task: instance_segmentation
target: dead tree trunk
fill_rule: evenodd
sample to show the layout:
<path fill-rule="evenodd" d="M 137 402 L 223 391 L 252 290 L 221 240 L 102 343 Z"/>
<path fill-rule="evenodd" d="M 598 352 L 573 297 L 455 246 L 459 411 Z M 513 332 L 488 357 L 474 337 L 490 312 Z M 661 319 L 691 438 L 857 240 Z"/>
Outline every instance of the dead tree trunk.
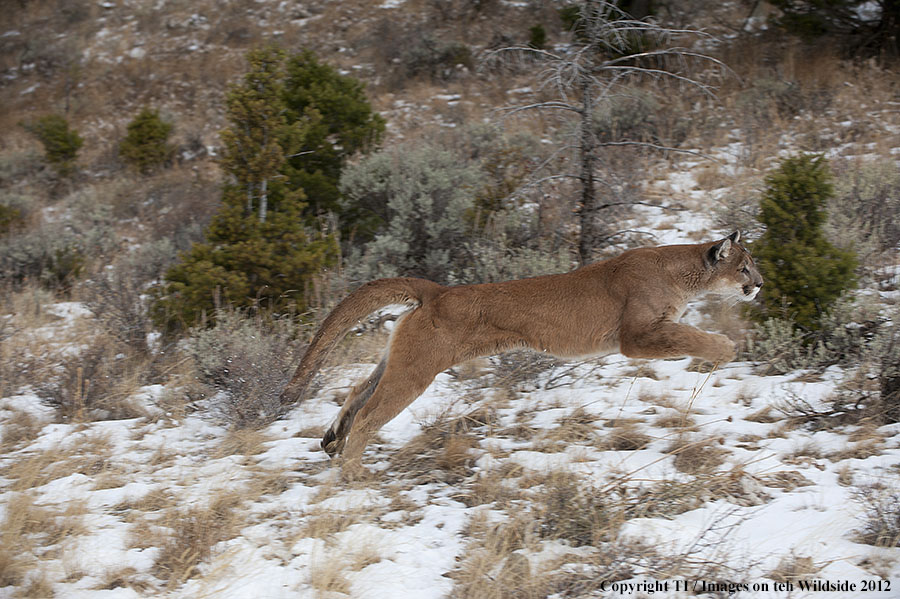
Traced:
<path fill-rule="evenodd" d="M 594 176 L 594 161 L 595 139 L 592 123 L 593 103 L 591 80 L 587 74 L 583 74 L 581 84 L 582 101 L 581 105 L 580 140 L 579 148 L 580 156 L 580 178 L 582 186 L 581 202 L 579 208 L 580 234 L 578 252 L 580 266 L 590 263 L 593 257 L 593 253 L 597 240 L 597 225 L 598 201 L 596 195 Z"/>

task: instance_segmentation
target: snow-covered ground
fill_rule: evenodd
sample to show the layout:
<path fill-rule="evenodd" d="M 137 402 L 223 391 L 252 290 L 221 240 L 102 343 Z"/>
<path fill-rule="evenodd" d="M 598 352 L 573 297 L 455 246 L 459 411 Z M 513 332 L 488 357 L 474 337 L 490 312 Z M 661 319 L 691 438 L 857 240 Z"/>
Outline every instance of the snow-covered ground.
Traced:
<path fill-rule="evenodd" d="M 798 399 L 823 408 L 847 373 L 834 366 L 821 374 L 758 375 L 750 363 L 735 362 L 710 373 L 690 368 L 690 360 L 636 362 L 615 354 L 583 363 L 545 364 L 524 378 L 498 359 L 440 376 L 417 401 L 384 428 L 364 458 L 372 477 L 346 483 L 319 447 L 320 435 L 340 409 L 339 397 L 375 364 L 347 364 L 324 371 L 318 394 L 260 432 L 231 432 L 203 411 L 173 412 L 171 397 L 180 391 L 154 384 L 131 396 L 147 416 L 123 420 L 63 423 L 27 388 L 0 399 L 0 424 L 4 437 L 27 417 L 38 430 L 0 458 L 0 521 L 8 538 L 29 541 L 16 567 L 28 570 L 17 585 L 0 586 L 0 596 L 125 599 L 144 597 L 288 598 L 339 597 L 380 598 L 515 597 L 519 583 L 535 596 L 582 597 L 896 597 L 900 596 L 900 549 L 875 547 L 860 542 L 872 496 L 900 494 L 900 426 L 845 425 L 819 430 L 789 422 L 783 410 Z M 658 243 L 690 242 L 713 234 L 712 210 L 703 207 L 717 194 L 698 190 L 696 163 L 684 163 L 647 188 L 691 213 L 638 207 L 635 225 L 654 232 Z M 90 331 L 91 312 L 71 301 L 46 307 L 54 320 L 32 330 L 33 338 L 58 351 L 80 352 L 73 330 Z M 548 518 L 577 520 L 586 506 L 620 514 L 612 538 L 589 543 L 541 533 Z M 541 504 L 540 493 L 562 474 L 577 482 L 571 507 Z M 472 578 L 494 585 L 517 558 L 527 563 L 526 572 L 503 592 L 473 592 Z M 506 547 L 491 547 L 490 535 L 525 518 L 526 538 Z M 628 571 L 604 578 L 597 565 L 604 551 L 615 551 Z M 581 581 L 536 592 L 530 580 L 564 575 Z M 694 306 L 684 318 L 703 327 L 703 313 Z"/>
<path fill-rule="evenodd" d="M 154 416 L 127 420 L 59 424 L 35 396 L 25 393 L 0 399 L 0 421 L 6 430 L 15 414 L 25 412 L 45 423 L 32 441 L 2 457 L 0 520 L 26 495 L 34 508 L 57 519 L 78 505 L 78 524 L 50 544 L 37 543 L 26 578 L 45 579 L 56 597 L 126 599 L 141 597 L 342 597 L 434 599 L 454 595 L 454 573 L 482 539 L 469 528 L 474 519 L 503 522 L 513 516 L 507 503 L 465 499 L 480 482 L 506 474 L 513 489 L 530 477 L 569 471 L 600 501 L 615 505 L 645 492 L 648 503 L 664 484 L 698 485 L 693 508 L 626 519 L 616 542 L 648 545 L 674 561 L 688 555 L 693 563 L 716 564 L 717 577 L 700 579 L 637 570 L 586 596 L 645 596 L 686 597 L 731 586 L 735 597 L 896 597 L 900 582 L 900 549 L 878 548 L 856 542 L 866 511 L 855 489 L 874 485 L 897 489 L 900 424 L 868 431 L 865 440 L 851 441 L 855 427 L 818 431 L 786 426 L 778 409 L 795 396 L 821 406 L 844 374 L 834 367 L 820 377 L 756 375 L 748 363 L 734 363 L 710 373 L 688 370 L 690 360 L 634 362 L 617 355 L 580 364 L 557 365 L 518 385 L 500 384 L 490 368 L 464 381 L 443 373 L 418 401 L 385 427 L 365 457 L 375 476 L 361 483 L 344 483 L 318 446 L 319 434 L 340 409 L 334 396 L 375 364 L 352 364 L 326 371 L 319 394 L 264 430 L 250 452 L 222 451 L 230 432 L 199 413 L 175 419 L 160 412 L 161 387 L 143 388 L 138 398 Z M 426 429 L 481 410 L 493 413 L 489 425 L 479 420 L 467 431 L 464 466 L 454 477 L 416 473 L 391 459 Z M 206 525 L 235 528 L 210 547 L 195 570 L 174 583 L 158 564 L 168 541 L 189 525 L 188 510 L 203 510 L 224 497 L 233 499 L 227 523 L 212 518 Z M 549 538 L 516 550 L 537 568 L 551 556 L 558 571 L 593 550 Z M 854 584 L 856 591 L 833 594 L 806 590 L 771 574 L 792 563 L 806 564 L 805 576 L 822 584 Z M 644 440 L 635 448 L 623 448 L 603 442 L 625 425 Z M 702 449 L 698 470 L 678 464 L 677 440 Z M 30 487 L 11 475 L 12 465 L 50 456 L 37 467 Z M 552 434 L 572 416 L 591 428 L 568 441 Z M 63 305 L 56 310 L 70 320 L 87 317 L 77 306 Z M 16 596 L 14 587 L 5 587 L 0 596 Z M 874 583 L 883 590 L 863 591 L 863 585 Z M 875 450 L 853 452 L 868 442 Z M 703 466 L 704 453 L 714 460 Z"/>

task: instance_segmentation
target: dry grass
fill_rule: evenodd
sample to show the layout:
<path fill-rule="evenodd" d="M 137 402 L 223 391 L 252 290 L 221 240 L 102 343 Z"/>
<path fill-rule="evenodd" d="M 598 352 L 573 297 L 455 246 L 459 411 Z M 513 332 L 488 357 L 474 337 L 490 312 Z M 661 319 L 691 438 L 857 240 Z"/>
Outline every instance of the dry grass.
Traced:
<path fill-rule="evenodd" d="M 811 557 L 791 555 L 783 558 L 772 572 L 768 573 L 768 578 L 780 582 L 792 582 L 794 583 L 798 580 L 812 577 L 821 570 L 822 566 L 817 566 Z"/>
<path fill-rule="evenodd" d="M 666 451 L 674 457 L 674 467 L 682 472 L 695 475 L 702 474 L 707 474 L 713 471 L 725 461 L 724 457 L 729 452 L 721 447 L 722 439 L 714 437 L 696 439 L 686 434 L 678 437 Z"/>
<path fill-rule="evenodd" d="M 668 394 L 658 394 L 647 389 L 641 388 L 638 394 L 638 399 L 639 401 L 664 408 L 679 409 L 677 402 Z"/>
<path fill-rule="evenodd" d="M 177 506 L 178 502 L 178 498 L 173 491 L 167 488 L 156 488 L 139 498 L 124 501 L 112 507 L 111 512 L 121 514 L 126 521 L 139 519 L 142 515 L 153 514 L 167 511 Z M 141 535 L 137 535 L 134 540 L 138 540 Z"/>
<path fill-rule="evenodd" d="M 29 284 L 17 290 L 0 290 L 0 294 L 9 291 L 10 304 L 3 303 L 3 314 L 0 318 L 0 397 L 16 391 L 23 386 L 32 386 L 54 376 L 58 365 L 66 360 L 66 346 L 79 345 L 91 332 L 83 319 L 78 319 L 69 326 L 61 327 L 62 320 L 47 310 L 53 299 L 51 294 L 35 284 Z"/>
<path fill-rule="evenodd" d="M 653 438 L 640 430 L 634 422 L 630 422 L 626 420 L 617 420 L 615 426 L 610 427 L 597 441 L 594 446 L 601 451 L 636 451 L 642 449 L 652 442 Z"/>
<path fill-rule="evenodd" d="M 103 581 L 98 584 L 94 590 L 102 591 L 105 590 L 114 590 L 120 588 L 129 588 L 135 590 L 139 595 L 143 594 L 146 595 L 152 588 L 151 584 L 143 578 L 135 568 L 131 567 L 125 567 L 118 569 L 109 571 L 103 574 Z"/>
<path fill-rule="evenodd" d="M 790 492 L 798 487 L 807 486 L 811 486 L 815 484 L 797 471 L 780 471 L 761 475 L 754 477 L 764 486 L 770 488 L 778 488 Z"/>
<path fill-rule="evenodd" d="M 15 492 L 21 492 L 41 486 L 70 474 L 71 472 L 66 464 L 76 455 L 73 451 L 56 448 L 24 456 L 12 462 L 3 469 L 3 474 L 10 482 L 8 489 Z"/>
<path fill-rule="evenodd" d="M 372 521 L 379 515 L 370 509 L 337 510 L 316 508 L 305 516 L 303 525 L 296 532 L 296 539 L 314 538 L 324 540 L 324 549 L 314 551 L 309 568 L 309 584 L 319 592 L 321 597 L 329 597 L 336 593 L 347 594 L 350 590 L 349 573 L 358 571 L 381 560 L 381 548 L 356 538 L 351 545 L 346 546 L 338 540 L 338 536 L 355 525 Z M 395 495 L 394 500 L 400 499 Z"/>
<path fill-rule="evenodd" d="M 71 501 L 57 507 L 36 505 L 32 497 L 24 493 L 15 493 L 6 504 L 5 517 L 0 527 L 0 583 L 4 586 L 19 586 L 28 577 L 30 586 L 26 588 L 25 597 L 41 596 L 32 594 L 37 589 L 43 588 L 46 583 L 42 577 L 28 576 L 34 571 L 40 559 L 60 557 L 62 542 L 87 532 L 82 520 L 88 512 L 86 501 Z"/>
<path fill-rule="evenodd" d="M 429 422 L 424 424 L 423 431 L 400 449 L 392 453 L 389 459 L 391 474 L 402 474 L 405 480 L 419 484 L 430 482 L 443 482 L 449 484 L 456 484 L 472 474 L 472 467 L 476 457 L 471 450 L 477 445 L 480 436 L 489 435 L 496 423 L 497 417 L 495 410 L 489 405 L 482 405 L 460 416 L 452 417 L 446 412 L 438 414 Z"/>
<path fill-rule="evenodd" d="M 172 531 L 161 547 L 154 564 L 154 575 L 165 583 L 170 589 L 199 574 L 198 568 L 201 563 L 210 559 L 215 545 L 234 536 L 238 530 L 240 518 L 237 508 L 241 500 L 235 493 L 224 492 L 211 498 L 207 506 L 186 508 L 166 516 L 166 525 Z"/>
<path fill-rule="evenodd" d="M 390 460 L 390 471 L 418 484 L 430 482 L 443 482 L 449 484 L 455 484 L 470 474 L 474 458 L 469 450 L 475 446 L 476 440 L 470 435 L 464 435 L 452 432 L 443 431 L 436 427 L 430 427 L 391 455 Z"/>
<path fill-rule="evenodd" d="M 675 410 L 669 410 L 657 417 L 654 421 L 654 425 L 658 427 L 676 429 L 687 431 L 696 432 L 698 429 L 696 425 L 696 421 L 686 412 Z"/>
<path fill-rule="evenodd" d="M 253 473 L 253 478 L 248 482 L 244 494 L 244 498 L 256 501 L 263 497 L 280 495 L 289 489 L 292 483 L 296 481 L 296 477 L 282 470 L 271 471 L 267 470 L 258 470 Z"/>
<path fill-rule="evenodd" d="M 494 369 L 494 381 L 493 386 L 504 389 L 513 395 L 524 389 L 536 386 L 541 376 L 559 366 L 561 362 L 552 356 L 528 350 L 519 350 L 503 353 L 497 359 L 497 363 Z"/>
<path fill-rule="evenodd" d="M 700 168 L 696 175 L 697 185 L 704 190 L 712 190 L 724 187 L 729 186 L 731 182 L 730 178 L 723 174 L 718 165 L 712 164 L 708 164 Z"/>
<path fill-rule="evenodd" d="M 502 599 L 593 596 L 604 582 L 626 578 L 633 573 L 633 564 L 641 562 L 646 566 L 657 559 L 654 550 L 636 543 L 626 544 L 618 540 L 618 530 L 626 518 L 625 503 L 590 487 L 575 474 L 557 472 L 548 474 L 528 474 L 520 480 L 519 497 L 504 506 L 506 516 L 499 518 L 487 511 L 478 512 L 470 520 L 464 533 L 471 541 L 458 568 L 450 574 L 456 582 L 451 598 Z M 573 548 L 571 552 L 549 560 L 533 561 L 529 558 L 540 552 L 547 541 L 560 542 Z"/>
<path fill-rule="evenodd" d="M 47 404 L 56 409 L 60 420 L 81 422 L 93 420 L 124 419 L 145 416 L 147 412 L 131 398 L 145 380 L 151 358 L 135 352 L 103 332 L 96 334 L 83 335 L 80 340 L 81 351 L 76 354 L 64 353 L 47 356 L 47 373 L 33 382 L 38 396 Z"/>
<path fill-rule="evenodd" d="M 326 555 L 313 558 L 309 571 L 309 584 L 326 597 L 336 594 L 347 595 L 350 590 L 350 584 L 346 576 L 346 564 L 335 556 Z"/>
<path fill-rule="evenodd" d="M 264 445 L 269 439 L 264 432 L 258 429 L 250 428 L 239 428 L 235 427 L 230 429 L 225 437 L 221 440 L 212 456 L 215 459 L 235 455 L 241 455 L 249 457 L 263 453 L 266 449 Z"/>
<path fill-rule="evenodd" d="M 664 480 L 656 483 L 638 488 L 635 494 L 629 499 L 627 507 L 627 517 L 632 518 L 649 518 L 660 517 L 670 519 L 682 513 L 701 507 L 709 497 L 709 492 L 702 483 L 694 482 L 683 482 Z"/>
<path fill-rule="evenodd" d="M 9 321 L 11 326 L 18 330 L 39 328 L 48 324 L 59 321 L 59 317 L 47 311 L 47 307 L 55 301 L 54 295 L 38 284 L 33 282 L 28 282 L 19 287 L 3 291 L 6 298 L 0 309 L 0 315 L 11 317 Z"/>
<path fill-rule="evenodd" d="M 743 419 L 750 422 L 763 423 L 771 423 L 778 422 L 784 419 L 784 417 L 776 414 L 771 406 L 765 406 L 765 407 L 745 417 Z"/>
<path fill-rule="evenodd" d="M 641 485 L 625 493 L 625 510 L 628 518 L 663 518 L 670 519 L 682 513 L 699 508 L 709 502 L 724 499 L 733 504 L 743 506 L 751 506 L 763 504 L 770 499 L 770 495 L 765 491 L 765 487 L 776 487 L 788 490 L 804 484 L 812 484 L 796 473 L 776 473 L 771 476 L 756 477 L 748 474 L 739 465 L 724 472 L 708 472 L 697 474 L 689 481 L 662 480 L 649 485 Z"/>
<path fill-rule="evenodd" d="M 519 479 L 523 476 L 525 469 L 521 466 L 506 462 L 499 468 L 481 474 L 470 484 L 466 488 L 460 500 L 469 507 L 487 504 L 493 504 L 498 507 L 505 507 L 510 505 L 514 500 L 522 498 L 522 490 Z"/>
<path fill-rule="evenodd" d="M 827 454 L 827 458 L 833 462 L 837 462 L 849 459 L 864 459 L 882 454 L 885 448 L 885 443 L 882 437 L 866 439 L 846 446 L 844 449 Z"/>
<path fill-rule="evenodd" d="M 43 427 L 44 423 L 40 421 L 31 414 L 22 410 L 12 410 L 10 416 L 4 419 L 4 424 L 0 441 L 0 453 L 6 454 L 29 443 L 35 439 Z"/>
<path fill-rule="evenodd" d="M 110 440 L 103 435 L 94 434 L 83 437 L 78 443 L 64 448 L 56 447 L 22 457 L 14 461 L 4 470 L 4 474 L 10 481 L 9 489 L 15 491 L 26 491 L 74 474 L 81 474 L 92 477 L 116 471 L 109 460 L 112 454 Z"/>
<path fill-rule="evenodd" d="M 838 484 L 845 487 L 851 486 L 854 482 L 854 473 L 852 469 L 849 464 L 845 464 L 838 469 L 837 474 L 838 474 L 837 479 Z"/>
<path fill-rule="evenodd" d="M 486 512 L 481 512 L 470 520 L 465 535 L 473 541 L 466 553 L 466 558 L 452 575 L 456 583 L 451 597 L 470 599 L 510 599 L 514 597 L 535 598 L 546 596 L 546 582 L 528 567 L 528 563 L 519 552 L 525 548 L 536 549 L 532 518 L 525 513 L 500 522 L 490 522 Z"/>
<path fill-rule="evenodd" d="M 632 369 L 623 373 L 623 377 L 628 378 L 648 378 L 654 380 L 660 380 L 659 376 L 650 363 L 638 361 L 637 365 Z"/>
<path fill-rule="evenodd" d="M 31 554 L 35 543 L 33 535 L 45 515 L 35 507 L 31 498 L 23 494 L 14 495 L 6 502 L 4 519 L 0 525 L 0 570 L 0 587 L 19 586 L 25 579 L 26 574 L 34 570 L 35 557 Z"/>
<path fill-rule="evenodd" d="M 876 484 L 861 487 L 857 490 L 855 500 L 863 506 L 864 514 L 862 521 L 862 526 L 857 532 L 857 541 L 878 547 L 900 547 L 900 492 L 896 487 L 892 488 Z"/>
<path fill-rule="evenodd" d="M 624 521 L 624 514 L 621 508 L 602 494 L 586 484 L 576 475 L 564 472 L 558 472 L 546 476 L 536 491 L 530 494 L 537 525 L 536 529 L 540 537 L 566 541 L 575 546 L 594 546 L 603 541 L 608 541 L 616 537 L 619 528 Z"/>
<path fill-rule="evenodd" d="M 324 540 L 328 540 L 337 534 L 343 532 L 353 525 L 365 521 L 367 512 L 350 510 L 346 511 L 316 510 L 307 515 L 302 526 L 298 532 L 298 538 L 316 538 Z"/>
<path fill-rule="evenodd" d="M 544 431 L 535 439 L 535 450 L 548 452 L 565 451 L 570 447 L 577 444 L 592 444 L 597 441 L 598 435 L 596 428 L 596 423 L 600 418 L 596 415 L 586 411 L 582 407 L 578 407 L 573 412 L 558 419 L 555 427 Z"/>

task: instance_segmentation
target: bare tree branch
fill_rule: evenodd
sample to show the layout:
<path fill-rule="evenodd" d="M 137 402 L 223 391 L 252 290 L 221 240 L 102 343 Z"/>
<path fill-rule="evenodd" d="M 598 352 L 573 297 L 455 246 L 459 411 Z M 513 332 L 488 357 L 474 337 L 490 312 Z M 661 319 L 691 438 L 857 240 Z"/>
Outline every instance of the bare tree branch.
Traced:
<path fill-rule="evenodd" d="M 514 107 L 501 107 L 499 110 L 504 112 L 509 115 L 528 110 L 537 109 L 555 109 L 566 110 L 578 113 L 580 113 L 582 109 L 576 106 L 563 102 L 553 101 L 549 101 Z"/>
<path fill-rule="evenodd" d="M 713 157 L 705 153 L 695 150 L 685 149 L 645 142 L 625 140 L 616 142 L 600 142 L 598 145 L 606 147 L 625 146 L 633 146 L 644 147 L 664 152 L 670 152 L 690 155 L 714 162 L 720 165 L 724 165 L 724 163 Z"/>

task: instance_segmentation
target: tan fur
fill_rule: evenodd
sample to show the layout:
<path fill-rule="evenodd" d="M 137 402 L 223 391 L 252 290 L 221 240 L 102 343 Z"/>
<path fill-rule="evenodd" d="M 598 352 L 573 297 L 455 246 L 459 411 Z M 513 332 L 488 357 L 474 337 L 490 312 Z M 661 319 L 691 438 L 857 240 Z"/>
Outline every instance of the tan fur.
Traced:
<path fill-rule="evenodd" d="M 384 358 L 372 374 L 349 393 L 340 414 L 323 439 L 322 446 L 331 456 L 341 451 L 348 462 L 359 459 L 371 435 L 407 407 L 424 391 L 437 374 L 465 360 L 523 347 L 569 359 L 619 352 L 632 358 L 668 358 L 692 356 L 720 364 L 733 360 L 736 345 L 726 337 L 677 322 L 689 301 L 709 292 L 750 301 L 756 294 L 763 281 L 736 233 L 721 241 L 698 244 L 639 248 L 568 273 L 495 283 L 448 287 L 414 278 L 382 279 L 365 284 L 345 298 L 326 319 L 309 346 L 293 378 L 282 397 L 285 403 L 301 399 L 317 370 L 347 330 L 372 311 L 389 304 L 406 303 L 416 306 L 397 322 Z"/>

